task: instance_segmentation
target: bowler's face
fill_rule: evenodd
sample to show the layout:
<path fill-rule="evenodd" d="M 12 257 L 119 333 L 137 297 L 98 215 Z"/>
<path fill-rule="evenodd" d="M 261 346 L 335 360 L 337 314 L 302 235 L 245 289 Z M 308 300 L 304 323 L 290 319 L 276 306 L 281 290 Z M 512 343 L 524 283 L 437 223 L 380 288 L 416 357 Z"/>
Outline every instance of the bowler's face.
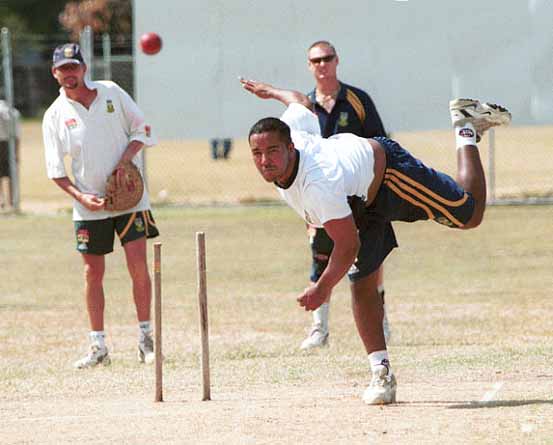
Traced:
<path fill-rule="evenodd" d="M 294 147 L 292 143 L 288 145 L 281 140 L 278 132 L 264 132 L 266 133 L 254 134 L 250 137 L 249 142 L 253 159 L 257 169 L 263 178 L 268 182 L 277 182 L 282 185 L 288 181 L 293 169 L 293 153 Z"/>
<path fill-rule="evenodd" d="M 52 73 L 54 77 L 58 82 L 60 86 L 64 88 L 64 89 L 73 90 L 77 88 L 81 85 L 83 85 L 84 76 L 86 69 L 84 64 L 67 63 L 56 68 L 52 68 Z"/>

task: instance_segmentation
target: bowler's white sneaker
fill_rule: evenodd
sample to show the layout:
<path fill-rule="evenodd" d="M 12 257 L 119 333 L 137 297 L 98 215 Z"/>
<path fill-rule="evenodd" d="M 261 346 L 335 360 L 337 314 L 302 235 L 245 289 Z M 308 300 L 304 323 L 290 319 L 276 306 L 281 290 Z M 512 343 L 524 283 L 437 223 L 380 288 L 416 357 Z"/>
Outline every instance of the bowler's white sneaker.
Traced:
<path fill-rule="evenodd" d="M 469 122 L 473 125 L 478 135 L 481 135 L 491 127 L 507 125 L 511 122 L 512 117 L 510 112 L 502 106 L 490 103 L 481 103 L 477 100 L 471 99 L 456 99 L 449 102 L 451 120 L 453 127 L 461 126 Z"/>
<path fill-rule="evenodd" d="M 366 404 L 373 405 L 378 405 L 394 403 L 396 402 L 396 389 L 397 385 L 395 377 L 391 372 L 388 367 L 384 365 L 380 365 L 373 373 L 370 385 L 365 389 L 363 396 L 363 400 Z"/>
<path fill-rule="evenodd" d="M 111 361 L 106 347 L 101 348 L 98 344 L 91 344 L 88 354 L 84 357 L 73 364 L 76 369 L 84 369 L 94 367 L 100 364 L 105 365 L 109 365 Z"/>
<path fill-rule="evenodd" d="M 155 358 L 154 350 L 153 339 L 150 332 L 150 334 L 145 334 L 143 340 L 139 342 L 138 349 L 138 360 L 142 363 L 150 364 L 154 362 Z"/>
<path fill-rule="evenodd" d="M 318 325 L 314 325 L 309 335 L 302 343 L 300 347 L 301 350 L 308 350 L 323 347 L 328 345 L 329 332 Z"/>

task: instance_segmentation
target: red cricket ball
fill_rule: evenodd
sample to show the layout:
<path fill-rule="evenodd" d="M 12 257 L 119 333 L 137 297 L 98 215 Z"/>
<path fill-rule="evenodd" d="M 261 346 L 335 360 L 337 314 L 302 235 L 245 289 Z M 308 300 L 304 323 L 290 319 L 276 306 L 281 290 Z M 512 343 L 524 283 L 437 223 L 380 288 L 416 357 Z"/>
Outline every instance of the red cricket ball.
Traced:
<path fill-rule="evenodd" d="M 156 33 L 152 32 L 149 32 L 142 35 L 140 39 L 140 46 L 142 50 L 145 54 L 152 55 L 157 54 L 160 50 L 162 46 L 162 41 L 160 36 Z"/>

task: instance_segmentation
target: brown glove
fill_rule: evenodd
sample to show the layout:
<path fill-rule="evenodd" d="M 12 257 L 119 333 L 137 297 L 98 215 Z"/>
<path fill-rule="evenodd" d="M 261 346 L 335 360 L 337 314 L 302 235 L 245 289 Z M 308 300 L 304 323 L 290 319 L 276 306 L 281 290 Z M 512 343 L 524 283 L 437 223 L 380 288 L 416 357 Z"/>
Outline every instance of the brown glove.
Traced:
<path fill-rule="evenodd" d="M 141 200 L 144 190 L 144 184 L 139 170 L 132 162 L 128 161 L 119 164 L 109 177 L 106 184 L 105 209 L 109 211 L 117 211 L 126 210 L 133 207 Z"/>

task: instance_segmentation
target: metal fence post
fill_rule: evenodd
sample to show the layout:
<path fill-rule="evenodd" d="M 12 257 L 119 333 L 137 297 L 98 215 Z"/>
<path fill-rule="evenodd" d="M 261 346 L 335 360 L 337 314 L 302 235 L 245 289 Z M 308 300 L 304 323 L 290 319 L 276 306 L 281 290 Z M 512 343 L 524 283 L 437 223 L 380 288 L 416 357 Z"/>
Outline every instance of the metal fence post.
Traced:
<path fill-rule="evenodd" d="M 20 194 L 18 170 L 16 158 L 16 116 L 14 112 L 14 102 L 13 81 L 12 62 L 11 41 L 9 29 L 4 26 L 1 31 L 1 43 L 2 45 L 4 81 L 6 97 L 9 108 L 9 119 L 8 136 L 10 179 L 10 187 L 12 195 L 12 205 L 15 211 L 19 211 L 20 207 Z"/>
<path fill-rule="evenodd" d="M 111 80 L 112 76 L 111 65 L 112 62 L 111 57 L 111 41 L 109 33 L 104 33 L 102 36 L 103 61 L 104 76 L 104 80 Z"/>
<path fill-rule="evenodd" d="M 487 180 L 488 188 L 488 202 L 493 204 L 496 200 L 495 191 L 496 193 L 495 168 L 495 131 L 492 127 L 488 133 L 488 182 Z"/>
<path fill-rule="evenodd" d="M 93 45 L 93 33 L 91 27 L 87 25 L 83 30 L 80 35 L 80 44 L 82 52 L 83 57 L 87 66 L 87 69 L 85 75 L 85 79 L 88 81 L 92 80 L 93 62 L 94 58 Z"/>

